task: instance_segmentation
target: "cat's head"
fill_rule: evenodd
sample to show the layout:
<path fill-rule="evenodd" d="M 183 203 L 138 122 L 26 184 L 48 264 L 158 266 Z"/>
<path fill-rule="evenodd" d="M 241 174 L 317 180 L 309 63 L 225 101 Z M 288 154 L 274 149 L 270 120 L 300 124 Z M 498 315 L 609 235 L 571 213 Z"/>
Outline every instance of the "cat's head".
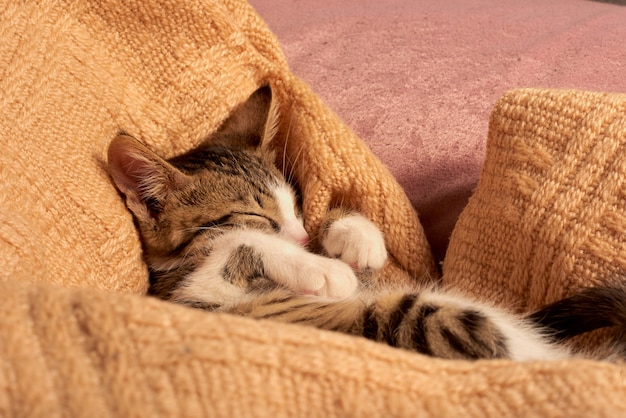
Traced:
<path fill-rule="evenodd" d="M 269 87 L 261 87 L 247 101 L 238 106 L 217 131 L 197 148 L 183 155 L 167 160 L 158 156 L 137 140 L 122 133 L 111 142 L 108 152 L 109 171 L 117 187 L 125 197 L 127 206 L 135 217 L 148 259 L 165 259 L 173 253 L 186 251 L 193 246 L 197 250 L 208 231 L 214 233 L 234 225 L 245 226 L 279 234 L 292 241 L 305 246 L 308 236 L 303 226 L 294 191 L 274 164 L 274 154 L 268 148 L 276 129 L 277 115 Z"/>

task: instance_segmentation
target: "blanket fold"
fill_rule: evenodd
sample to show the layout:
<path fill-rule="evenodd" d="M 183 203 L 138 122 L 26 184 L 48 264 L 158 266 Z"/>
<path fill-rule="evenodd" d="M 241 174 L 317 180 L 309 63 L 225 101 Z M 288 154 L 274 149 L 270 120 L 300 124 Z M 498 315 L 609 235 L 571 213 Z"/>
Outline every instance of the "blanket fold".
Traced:
<path fill-rule="evenodd" d="M 554 363 L 468 362 L 437 360 L 347 336 L 307 328 L 196 311 L 142 296 L 147 286 L 147 273 L 133 221 L 104 169 L 107 145 L 119 131 L 127 131 L 166 158 L 190 150 L 217 128 L 233 108 L 263 83 L 271 83 L 280 105 L 281 123 L 275 144 L 279 166 L 292 175 L 303 193 L 306 228 L 314 232 L 326 210 L 340 204 L 359 209 L 383 230 L 391 260 L 384 272 L 385 282 L 417 284 L 427 282 L 438 275 L 419 220 L 396 181 L 373 154 L 304 83 L 291 74 L 274 35 L 244 0 L 19 1 L 11 0 L 0 5 L 0 127 L 4 137 L 0 163 L 0 387 L 0 416 L 214 416 L 218 417 L 359 416 L 614 416 L 626 413 L 622 366 L 580 360 Z M 547 280 L 548 299 L 567 292 L 591 270 L 591 282 L 622 267 L 623 184 L 624 97 L 585 93 L 527 90 L 509 93 L 498 105 L 491 119 L 488 158 L 475 198 L 457 226 L 444 267 L 444 280 L 477 295 L 489 297 L 508 308 L 526 308 L 541 303 Z M 581 210 L 573 217 L 571 202 L 579 202 Z M 559 168 L 572 175 L 558 176 Z M 551 205 L 539 205 L 546 196 Z"/>
<path fill-rule="evenodd" d="M 625 411 L 623 370 L 616 366 L 589 361 L 519 364 L 506 361 L 480 362 L 444 361 L 402 351 L 361 339 L 315 329 L 201 312 L 149 298 L 83 289 L 61 289 L 48 286 L 9 282 L 0 284 L 0 291 L 5 299 L 0 307 L 3 320 L 0 324 L 0 380 L 1 384 L 0 415 L 43 417 L 71 416 L 238 417 L 374 417 L 389 416 L 400 417 L 429 416 L 436 417 L 535 416 L 539 417 L 618 416 Z"/>

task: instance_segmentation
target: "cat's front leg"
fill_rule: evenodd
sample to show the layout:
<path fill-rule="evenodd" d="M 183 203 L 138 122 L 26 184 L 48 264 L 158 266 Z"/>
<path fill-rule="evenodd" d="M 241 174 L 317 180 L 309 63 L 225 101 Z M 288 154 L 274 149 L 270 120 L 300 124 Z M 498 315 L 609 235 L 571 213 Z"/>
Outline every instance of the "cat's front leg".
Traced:
<path fill-rule="evenodd" d="M 383 234 L 372 222 L 360 214 L 339 209 L 333 209 L 328 213 L 320 231 L 320 243 L 329 256 L 338 258 L 355 268 L 360 270 L 365 269 L 379 270 L 385 265 L 387 254 Z"/>
<path fill-rule="evenodd" d="M 342 298 L 350 296 L 355 292 L 358 283 L 355 274 L 349 266 L 341 261 L 314 254 L 280 236 L 255 230 L 237 229 L 225 233 L 212 239 L 210 252 L 204 260 L 201 266 L 188 276 L 178 293 L 185 292 L 193 289 L 193 293 L 197 295 L 201 293 L 203 302 L 212 299 L 233 300 L 245 292 L 249 282 L 259 277 L 264 277 L 298 293 Z"/>

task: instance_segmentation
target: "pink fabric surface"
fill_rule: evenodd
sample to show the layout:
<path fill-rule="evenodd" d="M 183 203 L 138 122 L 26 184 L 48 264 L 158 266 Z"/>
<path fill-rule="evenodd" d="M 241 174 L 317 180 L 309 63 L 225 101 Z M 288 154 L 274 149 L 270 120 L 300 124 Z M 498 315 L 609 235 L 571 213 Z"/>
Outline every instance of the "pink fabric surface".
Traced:
<path fill-rule="evenodd" d="M 506 90 L 522 87 L 541 87 L 626 92 L 626 7 L 583 0 L 449 0 L 445 2 L 421 0 L 346 0 L 335 2 L 321 2 L 317 0 L 249 0 L 279 38 L 294 73 L 306 81 L 370 147 L 390 169 L 404 188 L 418 211 L 436 258 L 443 259 L 450 233 L 478 178 L 484 155 L 489 113 L 496 100 Z"/>

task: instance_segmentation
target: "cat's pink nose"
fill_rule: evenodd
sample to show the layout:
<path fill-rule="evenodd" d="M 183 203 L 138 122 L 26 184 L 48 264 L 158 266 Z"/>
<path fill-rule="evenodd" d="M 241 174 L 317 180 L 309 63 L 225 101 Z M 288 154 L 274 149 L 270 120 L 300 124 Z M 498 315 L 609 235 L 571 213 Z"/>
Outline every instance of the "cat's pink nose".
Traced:
<path fill-rule="evenodd" d="M 306 246 L 309 241 L 309 236 L 308 234 L 300 222 L 296 220 L 292 222 L 286 222 L 281 229 L 281 233 L 290 240 L 302 246 Z"/>
<path fill-rule="evenodd" d="M 303 228 L 293 231 L 289 234 L 290 239 L 298 244 L 302 246 L 306 246 L 308 243 L 310 239 L 308 234 Z"/>
<path fill-rule="evenodd" d="M 309 237 L 307 233 L 306 235 L 302 236 L 299 238 L 298 239 L 298 244 L 304 247 L 305 246 L 307 245 L 309 241 Z"/>

